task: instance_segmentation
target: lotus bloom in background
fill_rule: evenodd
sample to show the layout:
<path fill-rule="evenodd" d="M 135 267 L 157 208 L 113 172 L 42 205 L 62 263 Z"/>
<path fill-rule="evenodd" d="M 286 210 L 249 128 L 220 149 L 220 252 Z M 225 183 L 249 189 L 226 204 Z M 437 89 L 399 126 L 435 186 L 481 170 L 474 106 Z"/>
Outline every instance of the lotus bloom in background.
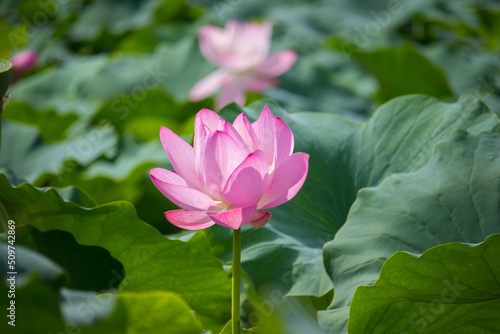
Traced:
<path fill-rule="evenodd" d="M 258 23 L 242 23 L 235 21 L 228 21 L 224 29 L 214 26 L 203 26 L 199 32 L 199 43 L 201 52 L 208 61 L 220 68 L 197 83 L 190 92 L 189 96 L 190 100 L 197 101 L 205 98 L 221 90 L 216 100 L 216 108 L 218 109 L 233 101 L 242 106 L 245 102 L 247 91 L 260 93 L 276 85 L 277 81 L 274 78 L 288 71 L 296 60 L 297 54 L 291 50 L 280 51 L 270 54 L 270 48 L 272 32 L 272 23 L 268 22 Z"/>
<path fill-rule="evenodd" d="M 19 80 L 24 74 L 28 72 L 35 67 L 38 62 L 38 55 L 36 52 L 29 50 L 24 50 L 13 56 L 10 60 L 12 64 L 13 68 L 13 72 L 12 81 L 13 83 Z"/>
<path fill-rule="evenodd" d="M 290 128 L 278 117 L 274 117 L 269 108 L 265 107 L 259 119 L 251 124 L 243 113 L 238 116 L 232 125 L 210 110 L 204 108 L 196 115 L 195 124 L 194 148 L 168 129 L 162 126 L 160 133 L 161 142 L 174 168 L 174 172 L 156 167 L 150 171 L 152 182 L 165 196 L 183 209 L 165 212 L 166 218 L 173 224 L 183 229 L 194 230 L 202 229 L 217 224 L 234 229 L 238 229 L 248 223 L 255 227 L 262 227 L 269 221 L 272 213 L 262 210 L 278 206 L 293 198 L 301 188 L 306 178 L 308 170 L 308 155 L 304 153 L 293 153 L 294 139 Z"/>

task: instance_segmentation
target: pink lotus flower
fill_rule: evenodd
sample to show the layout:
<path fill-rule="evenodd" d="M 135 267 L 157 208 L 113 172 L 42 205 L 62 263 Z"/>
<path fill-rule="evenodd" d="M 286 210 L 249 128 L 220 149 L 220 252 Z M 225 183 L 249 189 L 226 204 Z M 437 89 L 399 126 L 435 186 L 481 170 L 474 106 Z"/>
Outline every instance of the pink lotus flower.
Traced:
<path fill-rule="evenodd" d="M 216 101 L 216 108 L 218 109 L 233 101 L 242 106 L 245 102 L 247 92 L 261 92 L 276 85 L 274 78 L 286 72 L 296 61 L 297 55 L 293 50 L 286 50 L 269 54 L 272 34 L 272 23 L 268 22 L 258 23 L 240 23 L 236 21 L 227 21 L 225 29 L 213 26 L 203 26 L 199 32 L 199 41 L 201 52 L 208 61 L 220 68 L 196 84 L 190 92 L 189 97 L 193 102 L 206 98 L 220 89 L 221 92 Z"/>
<path fill-rule="evenodd" d="M 243 113 L 238 116 L 232 125 L 210 110 L 204 108 L 196 115 L 194 143 L 192 147 L 169 129 L 162 127 L 160 131 L 161 142 L 174 168 L 174 172 L 156 167 L 150 171 L 152 182 L 165 196 L 183 209 L 165 212 L 166 218 L 173 224 L 184 229 L 193 230 L 207 228 L 215 223 L 235 230 L 248 223 L 255 227 L 262 227 L 270 220 L 271 213 L 263 210 L 281 205 L 294 197 L 303 185 L 308 171 L 308 155 L 304 153 L 292 153 L 294 145 L 293 134 L 287 125 L 278 117 L 273 117 L 271 110 L 266 106 L 258 120 L 251 124 Z"/>
<path fill-rule="evenodd" d="M 29 50 L 24 50 L 13 56 L 10 60 L 13 66 L 13 72 L 12 81 L 13 83 L 19 80 L 24 74 L 28 72 L 35 67 L 38 61 L 38 55 L 36 52 Z"/>

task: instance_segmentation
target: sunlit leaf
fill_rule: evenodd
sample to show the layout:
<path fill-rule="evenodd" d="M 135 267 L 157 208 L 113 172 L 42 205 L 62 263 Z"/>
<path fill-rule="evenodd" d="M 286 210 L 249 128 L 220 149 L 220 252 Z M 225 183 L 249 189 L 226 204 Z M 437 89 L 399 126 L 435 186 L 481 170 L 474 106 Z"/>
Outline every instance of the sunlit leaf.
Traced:
<path fill-rule="evenodd" d="M 383 262 L 397 251 L 406 251 L 415 254 L 420 254 L 432 247 L 451 242 L 480 243 L 490 234 L 500 232 L 500 191 L 500 136 L 492 133 L 470 134 L 462 130 L 457 130 L 451 139 L 439 143 L 435 148 L 432 158 L 426 166 L 412 173 L 396 174 L 387 177 L 379 186 L 360 190 L 346 222 L 332 241 L 324 246 L 325 264 L 335 286 L 335 295 L 330 310 L 320 314 L 320 323 L 333 334 L 345 329 L 345 316 L 356 286 L 372 284 L 378 279 Z"/>
<path fill-rule="evenodd" d="M 118 289 L 123 292 L 168 291 L 179 293 L 200 316 L 204 328 L 217 330 L 228 320 L 230 303 L 230 281 L 227 273 L 223 270 L 221 262 L 214 255 L 203 233 L 196 234 L 188 241 L 171 240 L 164 237 L 156 230 L 137 218 L 133 206 L 126 202 L 116 202 L 91 209 L 86 209 L 62 200 L 54 190 L 40 191 L 25 182 L 16 188 L 12 188 L 4 175 L 0 174 L 0 201 L 9 218 L 15 221 L 19 225 L 26 224 L 34 227 L 43 232 L 53 230 L 70 232 L 78 244 L 103 248 L 122 264 L 125 270 L 125 276 Z"/>
<path fill-rule="evenodd" d="M 500 329 L 498 318 L 500 310 L 500 260 L 498 256 L 500 249 L 500 234 L 494 234 L 478 245 L 451 243 L 437 246 L 426 251 L 419 257 L 403 252 L 397 252 L 383 264 L 380 276 L 374 286 L 369 287 L 361 286 L 356 289 L 350 308 L 351 315 L 348 326 L 349 333 L 385 333 L 392 332 L 415 333 L 438 333 L 458 331 L 480 333 L 497 333 Z"/>

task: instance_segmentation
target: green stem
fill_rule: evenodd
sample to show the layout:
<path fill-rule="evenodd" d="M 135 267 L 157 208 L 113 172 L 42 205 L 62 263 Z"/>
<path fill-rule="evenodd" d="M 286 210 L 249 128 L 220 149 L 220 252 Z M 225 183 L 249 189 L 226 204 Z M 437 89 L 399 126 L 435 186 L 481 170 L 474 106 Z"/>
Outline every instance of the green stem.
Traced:
<path fill-rule="evenodd" d="M 0 153 L 1 151 L 1 118 L 3 110 L 3 101 L 0 101 Z"/>
<path fill-rule="evenodd" d="M 232 280 L 232 334 L 240 334 L 240 276 L 241 254 L 241 229 L 233 230 L 233 257 Z"/>

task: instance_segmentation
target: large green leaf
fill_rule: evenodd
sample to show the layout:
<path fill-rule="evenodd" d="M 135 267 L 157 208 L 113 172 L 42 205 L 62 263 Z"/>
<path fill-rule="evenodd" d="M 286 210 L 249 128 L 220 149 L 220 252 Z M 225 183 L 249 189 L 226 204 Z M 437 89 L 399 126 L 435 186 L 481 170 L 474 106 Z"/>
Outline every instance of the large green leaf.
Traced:
<path fill-rule="evenodd" d="M 75 329 L 74 324 L 64 324 L 59 306 L 57 291 L 47 283 L 42 281 L 39 277 L 33 276 L 30 281 L 22 285 L 18 282 L 16 289 L 16 294 L 15 299 L 3 297 L 1 303 L 2 309 L 6 310 L 10 305 L 11 300 L 15 301 L 15 326 L 9 325 L 8 322 L 14 319 L 8 318 L 0 323 L 0 330 L 4 333 L 13 333 L 28 334 L 26 333 L 40 334 L 52 332 L 65 332 L 66 328 Z M 96 326 L 92 326 L 90 331 L 85 331 L 82 333 L 94 333 L 98 334 L 103 333 L 124 333 L 115 327 L 114 330 L 107 328 L 103 331 Z M 0 291 L 4 297 L 8 295 L 8 287 L 3 278 L 0 287 Z"/>
<path fill-rule="evenodd" d="M 0 159 L 0 167 L 10 168 L 19 176 L 33 183 L 45 173 L 68 173 L 64 163 L 71 160 L 82 166 L 86 166 L 103 156 L 112 159 L 116 154 L 118 143 L 118 139 L 113 128 L 108 126 L 91 127 L 83 131 L 76 132 L 64 140 L 44 145 L 40 137 L 39 131 L 32 125 L 4 121 L 2 125 L 3 138 L 5 142 Z"/>
<path fill-rule="evenodd" d="M 125 305 L 128 310 L 128 322 L 134 333 L 156 333 L 199 334 L 201 330 L 200 325 L 195 316 L 190 310 L 188 305 L 177 295 L 173 293 L 164 291 L 147 291 L 139 293 L 121 293 L 117 296 Z"/>
<path fill-rule="evenodd" d="M 255 120 L 267 103 L 275 115 L 280 117 L 290 126 L 295 137 L 295 151 L 310 153 L 310 167 L 308 177 L 301 191 L 292 201 L 272 210 L 274 216 L 266 227 L 259 229 L 251 228 L 243 232 L 243 267 L 257 286 L 266 283 L 280 284 L 285 293 L 292 295 L 309 295 L 320 296 L 332 289 L 331 280 L 326 276 L 322 258 L 322 246 L 330 240 L 344 223 L 357 192 L 362 188 L 377 185 L 389 174 L 416 171 L 429 161 L 434 144 L 449 137 L 455 128 L 465 128 L 472 132 L 498 129 L 499 124 L 494 114 L 472 96 L 463 96 L 457 103 L 451 104 L 441 102 L 431 97 L 419 96 L 408 96 L 395 99 L 381 106 L 367 123 L 354 123 L 330 114 L 318 113 L 288 113 L 273 102 L 258 102 L 243 110 L 232 104 L 220 113 L 231 121 L 241 112 L 245 112 L 250 120 Z M 230 234 L 223 229 L 213 228 L 214 240 L 221 243 L 229 241 Z M 229 252 L 221 254 L 222 259 L 229 260 Z"/>
<path fill-rule="evenodd" d="M 115 89 L 132 88 L 127 87 L 127 83 L 115 73 L 106 72 L 108 63 L 108 57 L 100 55 L 67 62 L 59 67 L 46 69 L 42 72 L 19 81 L 13 89 L 17 101 L 25 102 L 35 108 L 43 110 L 52 109 L 61 114 L 75 113 L 82 117 L 90 118 L 97 107 L 95 102 L 107 97 L 112 99 Z M 136 79 L 138 70 L 131 66 L 127 72 L 129 80 Z M 88 86 L 95 87 L 94 91 L 90 90 Z M 103 89 L 104 85 L 108 89 Z"/>
<path fill-rule="evenodd" d="M 103 296 L 100 300 L 87 294 L 80 294 L 73 292 L 74 297 L 66 291 L 62 294 L 36 276 L 32 276 L 28 281 L 22 284 L 18 279 L 15 298 L 2 298 L 2 308 L 7 309 L 10 305 L 10 300 L 15 300 L 15 326 L 9 325 L 10 318 L 1 322 L 0 327 L 1 333 L 24 334 L 44 334 L 52 332 L 58 333 L 71 331 L 86 334 L 110 334 L 143 333 L 159 334 L 163 333 L 194 334 L 200 334 L 200 324 L 185 301 L 177 295 L 171 292 L 161 291 L 151 291 L 139 293 L 119 293 L 115 299 L 113 295 Z M 7 297 L 8 291 L 8 285 L 3 281 L 0 285 L 0 292 Z"/>
<path fill-rule="evenodd" d="M 145 143 L 137 143 L 133 136 L 126 135 L 122 137 L 122 147 L 117 158 L 112 161 L 106 160 L 100 160 L 95 162 L 83 171 L 73 171 L 70 173 L 63 171 L 59 174 L 55 175 L 45 175 L 44 182 L 48 182 L 55 187 L 74 185 L 84 190 L 93 196 L 100 205 L 111 201 L 122 200 L 133 202 L 140 196 L 147 181 L 146 177 L 150 168 L 157 166 L 161 166 L 165 167 L 169 165 L 165 152 L 159 140 L 156 140 Z"/>
<path fill-rule="evenodd" d="M 167 127 L 178 133 L 186 132 L 184 122 L 188 119 L 192 128 L 192 118 L 196 112 L 207 106 L 208 100 L 195 103 L 178 104 L 162 89 L 158 88 L 143 92 L 139 95 L 122 95 L 104 104 L 92 119 L 92 123 L 97 124 L 104 121 L 111 123 L 121 132 L 129 131 L 133 133 L 140 139 L 145 141 L 153 139 L 158 139 L 160 125 Z M 161 105 L 161 109 L 157 107 Z"/>
<path fill-rule="evenodd" d="M 23 244 L 50 258 L 68 272 L 70 277 L 69 283 L 65 285 L 66 287 L 80 290 L 92 290 L 97 291 L 108 290 L 117 288 L 124 276 L 124 269 L 120 262 L 110 256 L 109 252 L 100 247 L 79 245 L 70 233 L 57 230 L 51 230 L 43 233 L 31 226 L 27 225 L 17 227 L 16 235 L 18 240 L 17 245 Z M 92 271 L 88 268 L 90 263 L 92 263 Z M 99 259 L 98 263 L 93 263 L 97 257 Z M 66 250 L 61 253 L 61 249 Z"/>
<path fill-rule="evenodd" d="M 185 105 L 190 90 L 196 82 L 211 72 L 214 68 L 200 55 L 197 42 L 193 35 L 188 35 L 178 41 L 161 43 L 149 54 L 134 55 L 120 54 L 114 57 L 103 55 L 76 58 L 58 67 L 50 68 L 30 77 L 25 78 L 16 84 L 13 90 L 17 100 L 43 110 L 52 109 L 61 114 L 75 113 L 84 121 L 91 120 L 97 111 L 100 115 L 96 119 L 108 118 L 115 123 L 124 124 L 136 116 L 144 113 L 147 107 L 146 114 L 160 115 L 164 118 L 186 118 L 185 112 L 192 113 L 201 105 L 194 103 Z M 175 108 L 179 103 L 184 111 L 184 114 Z M 168 93 L 170 97 L 162 96 L 160 89 Z M 207 105 L 209 100 L 205 100 L 204 107 L 211 107 L 211 102 Z M 166 110 L 160 106 L 164 102 Z"/>
<path fill-rule="evenodd" d="M 360 190 L 349 215 L 348 219 L 332 241 L 324 246 L 325 263 L 335 288 L 335 294 L 331 309 L 321 314 L 320 322 L 333 333 L 343 331 L 347 318 L 347 308 L 357 286 L 371 284 L 378 278 L 383 262 L 397 251 L 407 251 L 415 254 L 419 254 L 432 247 L 449 242 L 480 243 L 490 234 L 500 232 L 500 136 L 492 133 L 470 134 L 463 130 L 457 130 L 450 140 L 437 144 L 432 158 L 424 168 L 412 173 L 390 175 L 379 186 Z"/>
<path fill-rule="evenodd" d="M 67 283 L 68 279 L 68 275 L 61 266 L 42 255 L 30 249 L 19 244 L 19 237 L 16 232 L 17 239 L 7 238 L 7 234 L 2 234 L 0 237 L 2 238 L 2 242 L 0 242 L 0 256 L 4 259 L 0 262 L 1 276 L 6 279 L 10 277 L 9 272 L 17 272 L 16 280 L 20 285 L 30 280 L 30 276 L 34 273 L 43 280 L 53 286 L 58 288 Z M 9 263 L 7 260 L 9 255 L 15 255 L 14 263 Z M 15 254 L 11 254 L 13 250 Z M 9 239 L 11 242 L 7 242 Z"/>
<path fill-rule="evenodd" d="M 186 101 L 190 90 L 197 82 L 216 69 L 204 59 L 200 52 L 196 38 L 193 36 L 188 36 L 174 43 L 159 45 L 152 56 L 152 62 L 168 73 L 168 78 L 160 83 L 171 95 L 176 101 Z M 205 107 L 211 107 L 206 105 Z"/>
<path fill-rule="evenodd" d="M 71 233 L 77 242 L 82 245 L 102 247 L 108 251 L 112 257 L 121 262 L 125 270 L 125 277 L 120 284 L 119 291 L 137 292 L 163 290 L 175 292 L 182 296 L 200 316 L 204 327 L 215 331 L 220 329 L 228 321 L 230 302 L 230 281 L 227 273 L 222 269 L 222 264 L 214 255 L 209 244 L 202 232 L 195 234 L 188 242 L 166 239 L 155 229 L 139 220 L 132 205 L 125 202 L 116 202 L 90 209 L 86 209 L 69 202 L 64 202 L 54 190 L 41 191 L 26 183 L 22 184 L 16 188 L 11 187 L 4 175 L 0 173 L 0 201 L 7 216 L 20 226 L 24 224 L 35 226 L 39 231 L 59 230 Z"/>
<path fill-rule="evenodd" d="M 67 132 L 71 125 L 73 125 L 78 118 L 78 116 L 72 113 L 61 115 L 53 110 L 38 110 L 23 102 L 14 101 L 10 103 L 8 108 L 4 110 L 3 117 L 5 119 L 22 123 L 36 125 L 42 139 L 45 143 L 56 142 L 65 139 L 67 136 Z"/>
<path fill-rule="evenodd" d="M 420 49 L 430 61 L 436 64 L 445 72 L 451 88 L 455 94 L 463 94 L 468 93 L 474 95 L 490 107 L 497 115 L 500 111 L 497 91 L 499 87 L 498 82 L 500 75 L 500 71 L 491 69 L 500 68 L 500 59 L 497 53 L 489 51 L 487 52 L 477 52 L 480 45 L 478 40 L 473 48 L 470 45 L 458 43 L 455 41 L 448 41 Z"/>
<path fill-rule="evenodd" d="M 0 324 L 1 333 L 41 334 L 54 331 L 61 332 L 68 330 L 77 330 L 83 333 L 125 333 L 126 324 L 124 320 L 125 316 L 123 307 L 116 307 L 113 313 L 114 302 L 100 303 L 94 300 L 80 300 L 76 304 L 74 299 L 68 300 L 68 294 L 62 294 L 60 288 L 67 280 L 67 276 L 63 269 L 44 256 L 16 244 L 15 249 L 16 263 L 14 264 L 17 275 L 15 275 L 15 296 L 10 293 L 10 281 L 3 280 L 12 278 L 7 272 L 12 271 L 12 268 L 2 270 L 2 281 L 0 285 L 0 291 L 5 298 L 1 298 L 0 305 L 3 309 L 11 308 L 8 313 L 14 312 L 13 316 Z M 0 247 L 3 259 L 7 259 L 7 247 L 12 245 L 2 242 Z M 85 326 L 78 326 L 75 320 L 84 318 Z M 8 264 L 2 260 L 1 267 Z M 63 315 L 67 316 L 66 322 Z M 20 227 L 16 225 L 16 229 Z"/>
<path fill-rule="evenodd" d="M 474 246 L 458 243 L 451 243 L 431 248 L 418 257 L 402 252 L 395 253 L 384 263 L 379 278 L 373 287 L 360 286 L 356 289 L 350 308 L 349 333 L 423 333 L 452 333 L 458 331 L 476 333 L 498 333 L 500 329 L 498 318 L 500 311 L 500 244 L 500 233 L 487 238 L 483 243 Z"/>
<path fill-rule="evenodd" d="M 0 326 L 1 332 L 16 333 L 44 333 L 69 329 L 85 333 L 167 333 L 199 334 L 201 329 L 199 322 L 185 301 L 175 293 L 164 291 L 149 291 L 138 293 L 109 294 L 112 288 L 107 286 L 100 291 L 107 294 L 100 296 L 95 292 L 72 290 L 66 288 L 60 289 L 61 285 L 65 285 L 67 276 L 63 269 L 49 259 L 40 254 L 16 244 L 15 249 L 16 260 L 15 269 L 17 273 L 15 297 L 8 297 L 9 282 L 1 281 L 0 290 L 7 298 L 2 299 L 1 308 L 10 307 L 10 300 L 15 300 L 16 317 L 15 328 L 4 321 Z M 0 244 L 0 253 L 3 259 L 7 259 L 7 242 Z M 0 264 L 3 274 L 12 270 L 3 266 L 8 264 L 2 260 Z M 69 249 L 64 248 L 66 253 L 74 258 L 81 254 L 75 254 Z M 16 229 L 17 240 L 24 237 L 19 232 L 19 225 Z M 96 261 L 89 261 L 85 266 L 94 266 Z M 106 271 L 100 267 L 96 274 L 101 274 Z M 94 251 L 94 258 L 102 259 Z M 8 274 L 5 279 L 10 278 Z"/>
<path fill-rule="evenodd" d="M 430 62 L 422 55 L 411 46 L 406 45 L 396 49 L 386 48 L 364 53 L 354 53 L 352 56 L 363 64 L 369 72 L 373 74 L 379 82 L 380 86 L 379 97 L 382 101 L 386 101 L 397 96 L 409 94 L 426 94 L 440 98 L 450 97 L 452 93 L 448 85 L 445 73 L 438 67 Z"/>
<path fill-rule="evenodd" d="M 121 35 L 128 31 L 144 27 L 153 23 L 156 15 L 156 10 L 165 5 L 169 15 L 163 15 L 160 19 L 171 19 L 176 17 L 181 11 L 185 2 L 184 0 L 172 0 L 168 1 L 162 0 L 145 0 L 135 1 L 129 0 L 125 1 L 109 0 L 92 2 L 85 7 L 74 24 L 69 32 L 70 39 L 79 40 L 94 40 L 105 31 L 109 31 L 112 35 Z"/>
<path fill-rule="evenodd" d="M 22 101 L 36 108 L 45 109 L 52 109 L 61 114 L 74 113 L 78 114 L 81 119 L 85 121 L 90 119 L 103 103 L 112 100 L 116 106 L 115 114 L 121 117 L 124 113 L 120 107 L 125 106 L 130 114 L 142 100 L 147 91 L 159 86 L 163 81 L 168 79 L 169 74 L 167 69 L 160 65 L 159 60 L 148 56 L 135 57 L 129 56 L 123 56 L 115 58 L 103 55 L 96 55 L 91 57 L 79 58 L 67 62 L 62 66 L 55 68 L 50 68 L 38 74 L 24 79 L 15 85 L 13 91 L 17 100 Z M 120 94 L 131 94 L 127 99 L 122 99 Z"/>
<path fill-rule="evenodd" d="M 97 161 L 84 170 L 73 169 L 69 171 L 64 169 L 57 175 L 47 174 L 40 178 L 37 184 L 49 184 L 55 187 L 64 187 L 70 185 L 77 187 L 92 196 L 101 205 L 112 201 L 123 200 L 128 201 L 134 204 L 140 218 L 159 229 L 164 234 L 174 233 L 180 230 L 166 220 L 163 213 L 168 210 L 172 210 L 177 207 L 163 196 L 150 181 L 148 175 L 149 170 L 154 167 L 170 168 L 169 162 L 161 143 L 157 138 L 146 143 L 138 143 L 132 134 L 123 134 L 121 149 L 116 159 L 112 161 L 104 160 Z M 157 130 L 155 133 L 158 137 Z"/>

